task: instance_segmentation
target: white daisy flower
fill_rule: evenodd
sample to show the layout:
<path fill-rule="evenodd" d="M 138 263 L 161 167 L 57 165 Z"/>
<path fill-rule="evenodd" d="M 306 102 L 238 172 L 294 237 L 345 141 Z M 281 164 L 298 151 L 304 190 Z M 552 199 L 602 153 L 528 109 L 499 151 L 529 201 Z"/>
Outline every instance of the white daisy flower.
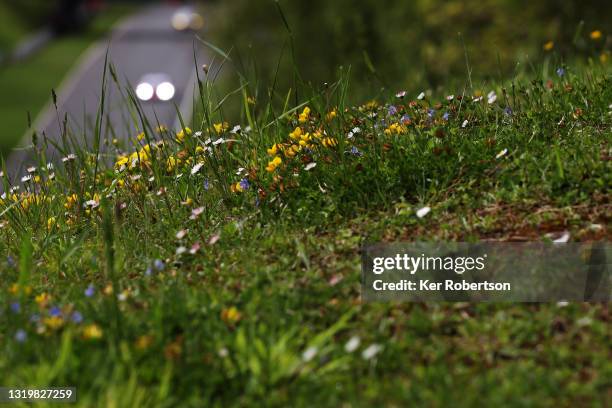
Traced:
<path fill-rule="evenodd" d="M 314 168 L 315 166 L 316 168 L 317 163 L 315 162 L 311 162 L 307 164 L 304 168 L 305 171 L 308 171 Z"/>
<path fill-rule="evenodd" d="M 509 149 L 505 148 L 499 152 L 496 156 L 496 159 L 499 159 L 507 154 L 508 150 Z"/>
<path fill-rule="evenodd" d="M 431 210 L 432 209 L 428 206 L 424 206 L 426 207 L 420 208 L 421 209 L 417 210 L 416 215 L 418 218 L 422 218 L 426 216 Z"/>
<path fill-rule="evenodd" d="M 364 360 L 369 360 L 375 356 L 381 351 L 383 347 L 380 345 L 376 344 L 372 344 L 362 352 L 362 356 Z"/>
<path fill-rule="evenodd" d="M 422 91 L 417 97 L 418 100 L 420 100 L 424 99 L 425 95 L 424 91 L 423 93 Z"/>
<path fill-rule="evenodd" d="M 360 343 L 360 338 L 357 336 L 352 336 L 347 342 L 344 347 L 346 352 L 350 353 L 354 351 L 359 347 Z"/>
<path fill-rule="evenodd" d="M 495 92 L 496 91 L 492 91 L 488 93 L 487 98 L 488 104 L 492 104 L 497 101 L 497 96 Z"/>
<path fill-rule="evenodd" d="M 554 243 L 565 243 L 569 242 L 570 237 L 570 233 L 568 231 L 564 231 L 562 235 L 560 237 L 553 240 Z"/>
<path fill-rule="evenodd" d="M 315 346 L 307 348 L 302 354 L 302 357 L 303 361 L 308 362 L 312 360 L 317 354 L 318 352 L 318 350 Z"/>
<path fill-rule="evenodd" d="M 204 164 L 205 163 L 196 163 L 191 170 L 191 175 L 194 175 L 198 173 Z"/>

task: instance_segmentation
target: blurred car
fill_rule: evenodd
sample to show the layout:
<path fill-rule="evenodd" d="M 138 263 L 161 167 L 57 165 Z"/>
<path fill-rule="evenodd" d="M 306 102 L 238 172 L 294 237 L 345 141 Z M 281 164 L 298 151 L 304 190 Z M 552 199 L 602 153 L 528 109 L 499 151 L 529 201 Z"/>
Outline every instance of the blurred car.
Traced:
<path fill-rule="evenodd" d="M 142 101 L 148 102 L 149 101 L 160 101 L 164 102 L 172 100 L 175 95 L 176 90 L 169 75 L 162 73 L 150 73 L 142 76 L 135 88 L 136 97 Z"/>
<path fill-rule="evenodd" d="M 191 7 L 186 6 L 178 8 L 171 18 L 171 23 L 173 28 L 178 31 L 184 31 L 189 30 L 198 31 L 203 27 L 204 23 L 203 17 Z"/>

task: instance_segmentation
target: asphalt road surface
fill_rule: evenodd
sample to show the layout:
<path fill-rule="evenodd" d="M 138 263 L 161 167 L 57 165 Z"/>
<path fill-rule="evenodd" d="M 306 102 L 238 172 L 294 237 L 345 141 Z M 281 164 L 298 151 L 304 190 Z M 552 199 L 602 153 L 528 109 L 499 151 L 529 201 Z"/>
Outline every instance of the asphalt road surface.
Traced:
<path fill-rule="evenodd" d="M 173 29 L 171 19 L 177 7 L 170 5 L 157 5 L 149 7 L 117 24 L 107 38 L 91 47 L 80 59 L 70 75 L 57 92 L 58 111 L 51 105 L 36 119 L 35 128 L 52 140 L 59 142 L 61 138 L 63 116 L 68 114 L 68 127 L 79 143 L 92 146 L 93 129 L 100 102 L 102 77 L 107 49 L 109 61 L 115 65 L 118 78 L 126 87 L 128 83 L 134 88 L 142 76 L 148 73 L 163 73 L 168 75 L 176 88 L 174 98 L 168 102 L 142 102 L 144 110 L 152 124 L 160 124 L 171 127 L 177 123 L 176 104 L 184 117 L 190 118 L 192 109 L 192 98 L 196 83 L 195 76 L 194 47 L 199 65 L 204 63 L 202 49 L 193 32 L 180 32 Z M 111 125 L 117 138 L 135 137 L 137 130 L 123 98 L 107 73 L 108 88 L 105 118 L 101 135 L 110 135 Z M 25 174 L 27 167 L 35 164 L 32 153 L 18 148 L 11 155 L 7 163 L 7 170 L 12 180 L 16 181 Z M 46 153 L 48 162 L 59 163 L 64 155 L 51 146 Z"/>

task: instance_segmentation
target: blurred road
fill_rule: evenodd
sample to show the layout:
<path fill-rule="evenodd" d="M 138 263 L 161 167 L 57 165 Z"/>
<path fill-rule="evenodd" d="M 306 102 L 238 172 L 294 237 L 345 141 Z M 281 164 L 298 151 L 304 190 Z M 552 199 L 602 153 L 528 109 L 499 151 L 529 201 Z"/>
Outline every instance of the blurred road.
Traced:
<path fill-rule="evenodd" d="M 147 8 L 117 24 L 108 38 L 94 45 L 85 53 L 59 89 L 57 95 L 58 112 L 51 104 L 37 119 L 34 125 L 40 135 L 44 132 L 49 139 L 60 142 L 62 133 L 61 128 L 64 115 L 68 115 L 68 125 L 79 142 L 91 146 L 96 115 L 100 101 L 102 77 L 107 49 L 109 50 L 109 59 L 115 66 L 120 81 L 125 85 L 130 84 L 134 88 L 142 76 L 148 73 L 166 73 L 175 85 L 176 93 L 170 102 L 142 102 L 146 114 L 153 125 L 160 124 L 170 127 L 176 123 L 177 116 L 174 104 L 178 105 L 183 116 L 189 119 L 191 115 L 195 78 L 194 45 L 200 65 L 203 57 L 199 43 L 192 32 L 180 32 L 173 29 L 171 19 L 177 8 L 171 5 L 157 5 Z M 117 138 L 133 137 L 137 131 L 129 112 L 125 107 L 125 101 L 107 74 L 108 85 L 106 115 L 108 122 L 104 122 L 102 134 L 111 135 L 111 126 Z M 25 174 L 25 169 L 33 164 L 32 155 L 22 150 L 16 150 L 11 156 L 7 164 L 8 173 L 14 180 Z M 47 161 L 58 163 L 63 155 L 54 148 L 48 148 Z"/>

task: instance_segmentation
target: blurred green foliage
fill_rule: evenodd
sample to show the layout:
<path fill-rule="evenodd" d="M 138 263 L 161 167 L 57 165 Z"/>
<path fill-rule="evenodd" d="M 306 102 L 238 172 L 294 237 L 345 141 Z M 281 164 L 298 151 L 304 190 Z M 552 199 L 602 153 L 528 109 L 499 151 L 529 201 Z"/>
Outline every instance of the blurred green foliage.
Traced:
<path fill-rule="evenodd" d="M 279 1 L 281 14 L 273 1 L 235 0 L 231 2 L 215 2 L 215 8 L 222 8 L 222 15 L 213 22 L 214 32 L 221 32 L 220 42 L 227 48 L 234 47 L 234 55 L 242 54 L 241 58 L 251 53 L 257 65 L 258 76 L 271 80 L 279 60 L 280 49 L 285 49 L 280 73 L 287 73 L 292 69 L 290 37 L 292 37 L 295 58 L 304 80 L 316 83 L 333 80 L 337 67 L 351 65 L 354 80 L 353 89 L 357 98 L 372 94 L 372 90 L 386 83 L 395 89 L 402 86 L 408 89 L 426 86 L 436 87 L 458 78 L 466 80 L 466 48 L 473 74 L 481 78 L 507 76 L 517 69 L 527 69 L 544 55 L 543 44 L 554 40 L 556 55 L 563 55 L 570 47 L 574 56 L 576 49 L 591 52 L 604 49 L 607 40 L 605 28 L 612 19 L 612 8 L 609 1 L 597 0 L 565 1 L 543 0 L 471 0 L 457 1 L 435 0 L 396 1 L 388 0 L 341 0 Z M 588 41 L 588 33 L 597 28 L 605 33 L 598 42 Z M 277 80 L 280 85 L 290 85 L 292 75 L 280 75 Z M 292 35 L 288 35 L 281 13 L 286 20 Z"/>

